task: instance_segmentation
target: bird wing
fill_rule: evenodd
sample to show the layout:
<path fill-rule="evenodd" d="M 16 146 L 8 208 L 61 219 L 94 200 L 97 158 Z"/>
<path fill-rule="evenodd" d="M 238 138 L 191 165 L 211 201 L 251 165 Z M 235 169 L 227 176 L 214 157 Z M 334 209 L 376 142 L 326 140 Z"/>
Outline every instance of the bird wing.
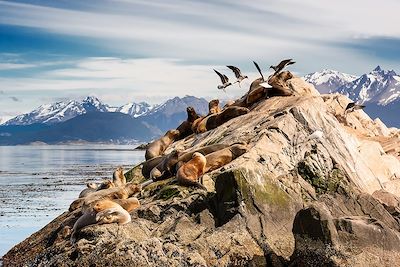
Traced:
<path fill-rule="evenodd" d="M 227 83 L 228 83 L 229 79 L 225 74 L 223 74 L 224 80 L 223 84 L 224 82 L 224 84 Z"/>
<path fill-rule="evenodd" d="M 228 80 L 227 76 L 222 74 L 216 70 L 214 68 L 215 73 L 220 77 L 222 84 L 226 83 Z"/>
<path fill-rule="evenodd" d="M 345 110 L 352 109 L 350 108 L 354 107 L 355 103 L 354 102 L 350 102 L 346 107 Z"/>
<path fill-rule="evenodd" d="M 265 80 L 260 68 L 258 64 L 254 61 L 253 62 L 257 69 L 260 74 L 263 81 Z"/>
<path fill-rule="evenodd" d="M 277 69 L 279 69 L 279 71 L 283 69 L 288 63 L 292 61 L 292 59 L 284 59 L 286 60 L 282 60 L 277 66 Z"/>
<path fill-rule="evenodd" d="M 238 80 L 242 75 L 240 69 L 234 66 L 230 65 L 226 66 L 233 71 L 235 75 L 235 76 Z"/>

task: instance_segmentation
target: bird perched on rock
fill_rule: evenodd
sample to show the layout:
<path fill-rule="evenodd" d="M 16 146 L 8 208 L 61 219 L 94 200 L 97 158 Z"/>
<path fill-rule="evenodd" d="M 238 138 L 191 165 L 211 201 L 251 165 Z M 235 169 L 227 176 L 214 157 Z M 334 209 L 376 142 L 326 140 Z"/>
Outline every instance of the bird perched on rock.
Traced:
<path fill-rule="evenodd" d="M 235 76 L 237 79 L 236 83 L 240 84 L 239 85 L 240 88 L 241 86 L 241 81 L 247 78 L 248 78 L 248 76 L 242 75 L 241 70 L 238 68 L 234 66 L 230 65 L 226 66 L 233 71 L 235 75 Z"/>
<path fill-rule="evenodd" d="M 217 88 L 221 90 L 221 89 L 225 91 L 223 92 L 226 92 L 225 88 L 233 84 L 231 82 L 230 84 L 228 77 L 226 75 L 222 74 L 216 70 L 214 68 L 215 73 L 220 77 L 221 81 L 222 84 L 217 86 Z"/>
<path fill-rule="evenodd" d="M 291 60 L 293 59 L 285 59 L 287 60 L 282 60 L 278 65 L 274 66 L 271 65 L 270 68 L 274 69 L 275 72 L 274 75 L 278 73 L 283 70 L 286 66 L 291 65 L 295 63 L 295 62 Z"/>
<path fill-rule="evenodd" d="M 356 110 L 362 109 L 365 108 L 365 105 L 356 104 L 355 102 L 351 102 L 346 106 L 345 110 L 345 114 L 352 112 Z"/>

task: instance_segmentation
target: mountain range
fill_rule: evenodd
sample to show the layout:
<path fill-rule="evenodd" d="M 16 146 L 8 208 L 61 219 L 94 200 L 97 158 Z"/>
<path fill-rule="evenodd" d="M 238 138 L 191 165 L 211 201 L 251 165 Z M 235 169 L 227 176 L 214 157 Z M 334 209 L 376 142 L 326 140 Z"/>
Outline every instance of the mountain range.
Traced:
<path fill-rule="evenodd" d="M 177 97 L 170 99 L 159 105 L 153 105 L 143 102 L 126 104 L 120 107 L 112 107 L 101 102 L 98 98 L 90 96 L 81 101 L 74 100 L 43 105 L 33 111 L 11 119 L 0 126 L 0 145 L 8 145 L 27 144 L 35 142 L 41 142 L 53 144 L 63 142 L 100 142 L 127 143 L 148 141 L 164 133 L 169 129 L 177 127 L 187 116 L 186 110 L 187 106 L 192 106 L 200 114 L 206 114 L 208 110 L 208 100 L 191 96 Z"/>
<path fill-rule="evenodd" d="M 384 70 L 378 66 L 370 72 L 357 77 L 353 75 L 346 74 L 333 70 L 324 70 L 320 72 L 311 73 L 303 77 L 308 82 L 312 84 L 322 93 L 339 93 L 347 96 L 355 102 L 366 105 L 365 111 L 373 118 L 379 118 L 389 126 L 400 127 L 400 117 L 398 116 L 400 112 L 400 76 L 393 70 Z"/>

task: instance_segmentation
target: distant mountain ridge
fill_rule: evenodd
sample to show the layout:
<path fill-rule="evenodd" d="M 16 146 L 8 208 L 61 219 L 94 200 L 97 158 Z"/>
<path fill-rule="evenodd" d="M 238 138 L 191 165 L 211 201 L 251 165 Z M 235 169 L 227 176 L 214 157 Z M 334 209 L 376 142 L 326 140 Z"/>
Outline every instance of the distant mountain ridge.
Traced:
<path fill-rule="evenodd" d="M 357 79 L 357 76 L 340 72 L 335 70 L 323 69 L 322 71 L 318 72 L 311 73 L 304 76 L 304 79 L 308 82 L 314 85 L 319 92 L 324 94 L 333 92 L 340 87 L 353 81 Z"/>

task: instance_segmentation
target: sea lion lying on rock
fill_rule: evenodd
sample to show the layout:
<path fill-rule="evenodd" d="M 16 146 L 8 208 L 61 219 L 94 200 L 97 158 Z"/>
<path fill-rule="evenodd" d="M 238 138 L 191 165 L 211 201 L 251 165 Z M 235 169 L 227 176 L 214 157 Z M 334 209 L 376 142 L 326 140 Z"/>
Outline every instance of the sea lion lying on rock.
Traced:
<path fill-rule="evenodd" d="M 175 130 L 170 130 L 162 137 L 161 138 L 150 143 L 146 151 L 145 155 L 145 159 L 148 160 L 161 155 L 168 147 L 171 144 L 178 138 L 179 138 L 179 131 L 174 129 Z"/>
<path fill-rule="evenodd" d="M 267 93 L 268 97 L 277 96 L 288 96 L 293 95 L 293 92 L 289 87 L 286 81 L 294 77 L 293 76 L 289 71 L 283 71 L 278 74 L 271 76 L 268 80 L 268 84 L 272 86 L 273 87 L 269 89 Z"/>
<path fill-rule="evenodd" d="M 222 113 L 214 114 L 210 115 L 204 118 L 198 125 L 197 130 L 196 128 L 196 133 L 202 133 L 212 129 L 216 128 L 226 122 L 234 118 L 248 113 L 249 109 L 242 107 L 235 106 L 231 106 L 220 112 Z"/>
<path fill-rule="evenodd" d="M 181 123 L 177 128 L 177 129 L 179 132 L 179 137 L 176 139 L 178 140 L 182 139 L 188 136 L 193 133 L 192 129 L 192 125 L 195 120 L 199 118 L 199 116 L 196 112 L 193 107 L 187 107 L 187 120 Z"/>
<path fill-rule="evenodd" d="M 131 222 L 131 218 L 130 214 L 126 210 L 121 207 L 117 207 L 119 208 L 113 208 L 107 209 L 96 214 L 96 221 L 98 224 L 102 224 L 117 223 L 121 225 Z"/>
<path fill-rule="evenodd" d="M 124 199 L 115 199 L 111 200 L 109 199 L 105 199 L 99 200 L 93 203 L 93 205 L 92 209 L 97 213 L 103 211 L 107 209 L 114 208 L 122 207 L 124 209 L 129 212 L 139 207 L 140 207 L 140 203 L 138 199 L 134 197 L 130 197 L 132 198 Z"/>
<path fill-rule="evenodd" d="M 200 176 L 204 174 L 205 170 L 206 163 L 206 159 L 205 156 L 200 153 L 197 152 L 192 155 L 192 159 L 185 163 L 179 168 L 177 172 L 176 177 L 177 180 L 180 185 L 189 186 L 195 186 L 202 189 L 206 190 L 206 189 L 198 180 Z"/>
<path fill-rule="evenodd" d="M 163 159 L 158 165 L 154 167 L 150 173 L 150 177 L 153 181 L 157 181 L 169 178 L 175 174 L 176 166 L 178 162 L 179 153 L 181 153 L 177 150 L 174 150 L 169 154 L 163 157 Z"/>
<path fill-rule="evenodd" d="M 217 151 L 216 151 L 205 156 L 206 160 L 205 173 L 215 170 L 229 163 L 240 156 L 248 151 L 248 149 L 247 145 L 243 144 L 235 144 L 231 146 Z"/>
<path fill-rule="evenodd" d="M 160 156 L 153 158 L 142 163 L 142 169 L 141 171 L 143 176 L 148 179 L 150 178 L 150 173 L 154 167 L 156 167 L 159 163 L 163 161 L 166 156 Z"/>
<path fill-rule="evenodd" d="M 116 187 L 123 186 L 126 184 L 126 179 L 123 172 L 123 168 L 122 167 L 118 167 L 116 171 L 113 174 L 113 182 Z"/>
<path fill-rule="evenodd" d="M 230 146 L 231 145 L 225 144 L 213 144 L 211 145 L 210 145 L 195 149 L 190 151 L 184 152 L 182 152 L 179 156 L 178 161 L 183 163 L 187 162 L 192 158 L 193 154 L 197 152 L 202 154 L 205 155 L 209 154 L 216 151 L 223 149 Z"/>
<path fill-rule="evenodd" d="M 133 195 L 141 190 L 141 186 L 131 183 L 127 183 L 125 186 L 112 188 L 103 190 L 97 191 L 83 198 L 79 198 L 71 203 L 69 210 L 70 211 L 76 210 L 77 208 L 82 207 L 83 210 L 90 209 L 92 203 L 98 200 L 103 199 L 126 199 Z"/>
<path fill-rule="evenodd" d="M 93 183 L 88 183 L 87 186 L 88 188 L 85 189 L 80 192 L 79 197 L 80 198 L 88 196 L 90 194 L 100 190 L 111 188 L 115 187 L 115 184 L 110 180 L 104 180 L 103 182 L 99 184 Z"/>
<path fill-rule="evenodd" d="M 97 223 L 96 218 L 96 212 L 92 211 L 87 211 L 83 213 L 74 224 L 73 229 L 72 227 L 71 235 L 70 239 L 71 243 L 75 243 L 77 238 L 77 232 L 82 228 L 88 225 L 96 224 Z"/>

